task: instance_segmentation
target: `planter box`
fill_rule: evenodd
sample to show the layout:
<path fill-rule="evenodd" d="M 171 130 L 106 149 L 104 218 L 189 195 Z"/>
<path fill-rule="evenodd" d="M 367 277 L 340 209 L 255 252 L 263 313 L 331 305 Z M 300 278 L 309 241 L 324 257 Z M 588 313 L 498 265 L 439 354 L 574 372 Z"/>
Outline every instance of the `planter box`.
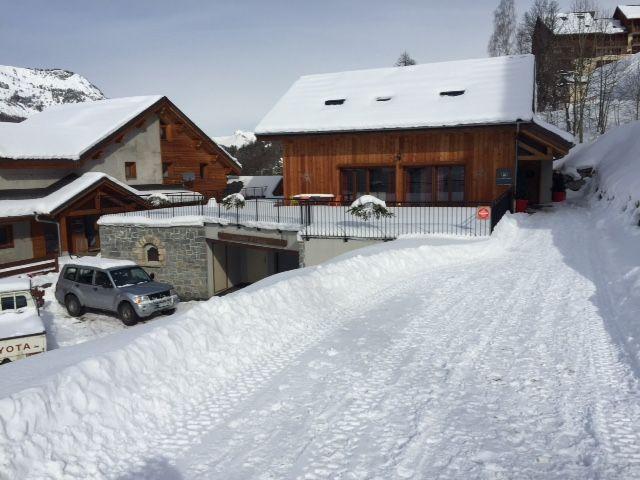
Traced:
<path fill-rule="evenodd" d="M 514 202 L 516 203 L 515 209 L 517 214 L 518 213 L 523 213 L 527 211 L 528 207 L 528 200 L 524 199 L 518 199 Z"/>
<path fill-rule="evenodd" d="M 552 192 L 552 201 L 555 202 L 562 202 L 566 200 L 566 191 L 561 191 L 559 192 Z"/>

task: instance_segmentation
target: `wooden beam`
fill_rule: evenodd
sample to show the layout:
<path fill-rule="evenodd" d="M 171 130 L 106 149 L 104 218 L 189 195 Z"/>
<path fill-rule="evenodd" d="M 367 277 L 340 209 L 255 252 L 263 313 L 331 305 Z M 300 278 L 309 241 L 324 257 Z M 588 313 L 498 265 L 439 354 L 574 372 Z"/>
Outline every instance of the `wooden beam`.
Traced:
<path fill-rule="evenodd" d="M 530 153 L 533 156 L 540 157 L 540 159 L 553 160 L 553 156 L 538 150 L 531 146 L 521 141 L 518 141 L 518 147 L 523 149 Z M 547 147 L 548 151 L 549 147 Z"/>
<path fill-rule="evenodd" d="M 102 150 L 98 150 L 93 154 L 91 158 L 95 160 L 95 159 L 99 159 L 102 156 L 103 152 Z"/>

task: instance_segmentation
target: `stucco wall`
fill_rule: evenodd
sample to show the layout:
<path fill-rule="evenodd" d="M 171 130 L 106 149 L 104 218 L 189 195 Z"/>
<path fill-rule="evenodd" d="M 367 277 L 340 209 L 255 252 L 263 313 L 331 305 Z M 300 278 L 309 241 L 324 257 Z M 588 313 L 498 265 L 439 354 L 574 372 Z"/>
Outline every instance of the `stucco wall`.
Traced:
<path fill-rule="evenodd" d="M 124 137 L 123 144 L 112 143 L 99 159 L 85 161 L 79 168 L 59 169 L 0 169 L 0 189 L 46 188 L 59 180 L 72 173 L 79 175 L 88 171 L 96 171 L 108 174 L 120 181 L 131 185 L 150 184 L 163 184 L 160 139 L 160 121 L 156 118 L 146 124 L 140 129 L 130 133 Z M 125 162 L 136 162 L 137 178 L 129 180 L 125 179 Z"/>
<path fill-rule="evenodd" d="M 0 263 L 4 263 L 29 259 L 33 258 L 33 247 L 31 237 L 31 226 L 29 221 L 18 222 L 12 223 L 13 229 L 14 248 L 10 248 L 0 249 Z"/>
<path fill-rule="evenodd" d="M 162 184 L 162 165 L 160 145 L 160 131 L 159 120 L 155 119 L 147 124 L 141 129 L 127 135 L 122 144 L 113 143 L 98 160 L 87 160 L 78 171 L 82 173 L 89 171 L 96 171 L 105 173 L 124 183 L 132 185 L 149 184 Z M 125 162 L 136 162 L 137 179 L 127 180 L 125 176 Z"/>
<path fill-rule="evenodd" d="M 208 280 L 210 259 L 208 246 L 204 234 L 204 226 L 194 226 L 158 227 L 123 225 L 104 225 L 100 227 L 101 247 L 102 257 L 132 260 L 141 265 L 150 273 L 155 273 L 156 280 L 171 283 L 176 289 L 182 300 L 204 299 L 209 298 Z M 160 262 L 147 262 L 144 247 L 149 244 L 155 245 L 160 253 Z"/>
<path fill-rule="evenodd" d="M 377 240 L 350 240 L 346 242 L 341 239 L 329 239 L 311 238 L 311 239 L 300 242 L 300 264 L 305 267 L 314 266 L 334 258 L 350 251 L 376 244 L 382 242 Z"/>

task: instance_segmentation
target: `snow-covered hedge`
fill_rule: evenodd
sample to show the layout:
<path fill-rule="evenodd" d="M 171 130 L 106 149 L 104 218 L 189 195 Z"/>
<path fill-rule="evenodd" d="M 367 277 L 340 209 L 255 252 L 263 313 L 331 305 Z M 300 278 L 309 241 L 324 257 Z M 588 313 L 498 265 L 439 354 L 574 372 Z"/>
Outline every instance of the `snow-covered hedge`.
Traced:
<path fill-rule="evenodd" d="M 239 193 L 233 193 L 223 198 L 221 204 L 228 210 L 234 208 L 242 208 L 246 205 L 245 199 L 243 195 Z"/>
<path fill-rule="evenodd" d="M 363 195 L 354 201 L 348 210 L 348 212 L 355 216 L 364 220 L 368 220 L 369 218 L 374 217 L 377 219 L 384 217 L 391 217 L 395 215 L 388 210 L 385 202 L 372 195 Z"/>

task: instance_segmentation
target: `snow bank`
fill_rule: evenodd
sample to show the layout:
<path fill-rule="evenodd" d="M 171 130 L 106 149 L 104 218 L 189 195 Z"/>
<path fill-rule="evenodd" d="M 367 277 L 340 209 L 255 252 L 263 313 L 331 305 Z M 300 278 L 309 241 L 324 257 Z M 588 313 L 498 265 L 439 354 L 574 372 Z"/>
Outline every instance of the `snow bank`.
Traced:
<path fill-rule="evenodd" d="M 640 122 L 633 122 L 610 130 L 606 133 L 591 143 L 577 146 L 556 166 L 568 174 L 574 173 L 576 169 L 591 167 L 595 169 L 594 180 L 589 187 L 593 197 L 598 200 L 604 200 L 611 206 L 630 217 L 633 223 L 637 223 L 640 216 L 640 153 Z"/>
<path fill-rule="evenodd" d="M 319 338 L 340 322 L 346 310 L 359 308 L 352 287 L 357 284 L 360 295 L 376 295 L 382 283 L 403 282 L 413 274 L 438 266 L 483 261 L 499 256 L 507 249 L 514 250 L 520 234 L 518 224 L 524 215 L 505 215 L 490 239 L 464 244 L 431 246 L 426 242 L 420 247 L 403 248 L 403 242 L 390 242 L 377 254 L 351 256 L 343 261 L 273 276 L 232 295 L 212 299 L 194 308 L 185 315 L 151 322 L 95 341 L 45 354 L 47 360 L 29 359 L 4 367 L 0 381 L 0 469 L 12 478 L 93 478 L 116 477 L 163 449 L 154 442 L 160 432 L 168 435 L 175 430 L 178 419 L 187 411 L 197 411 L 208 392 L 224 389 L 226 385 L 236 384 L 242 371 L 259 367 L 270 356 L 304 342 Z"/>

